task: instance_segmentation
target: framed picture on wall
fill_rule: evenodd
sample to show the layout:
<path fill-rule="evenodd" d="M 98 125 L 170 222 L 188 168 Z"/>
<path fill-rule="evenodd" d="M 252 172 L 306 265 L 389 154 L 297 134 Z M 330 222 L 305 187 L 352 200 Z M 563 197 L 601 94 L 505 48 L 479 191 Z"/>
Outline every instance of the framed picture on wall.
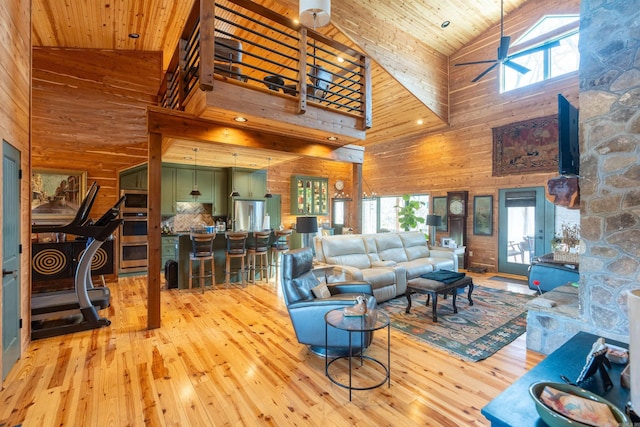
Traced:
<path fill-rule="evenodd" d="M 493 195 L 487 195 L 485 196 L 474 196 L 473 211 L 473 231 L 474 235 L 492 236 L 493 232 Z"/>
<path fill-rule="evenodd" d="M 55 169 L 41 169 L 33 168 L 31 178 L 32 198 L 31 203 L 32 219 L 39 224 L 62 224 L 69 220 L 73 219 L 85 195 L 87 175 L 86 171 Z"/>
<path fill-rule="evenodd" d="M 435 215 L 441 216 L 442 220 L 441 225 L 436 227 L 436 231 L 440 231 L 445 232 L 448 230 L 447 211 L 447 196 L 443 197 L 433 197 L 432 200 L 433 207 L 431 212 Z"/>

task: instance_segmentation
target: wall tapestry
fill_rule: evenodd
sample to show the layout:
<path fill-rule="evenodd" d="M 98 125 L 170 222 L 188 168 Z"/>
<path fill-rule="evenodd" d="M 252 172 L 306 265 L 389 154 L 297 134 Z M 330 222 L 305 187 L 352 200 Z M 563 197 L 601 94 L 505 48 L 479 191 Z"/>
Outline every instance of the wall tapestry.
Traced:
<path fill-rule="evenodd" d="M 558 117 L 554 115 L 515 123 L 492 129 L 493 135 L 493 176 L 501 176 L 543 172 L 558 172 Z"/>

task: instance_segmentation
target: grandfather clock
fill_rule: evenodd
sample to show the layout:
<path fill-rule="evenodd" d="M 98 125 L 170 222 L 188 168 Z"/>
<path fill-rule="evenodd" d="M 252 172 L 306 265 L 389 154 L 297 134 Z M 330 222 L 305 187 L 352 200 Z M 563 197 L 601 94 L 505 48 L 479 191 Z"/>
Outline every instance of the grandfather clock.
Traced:
<path fill-rule="evenodd" d="M 458 247 L 462 246 L 466 246 L 467 234 L 467 219 L 468 191 L 459 191 L 455 192 L 447 192 L 447 206 L 449 226 L 449 236 L 457 243 Z M 467 264 L 467 252 L 465 249 L 464 258 L 464 265 L 460 268 L 466 268 Z"/>

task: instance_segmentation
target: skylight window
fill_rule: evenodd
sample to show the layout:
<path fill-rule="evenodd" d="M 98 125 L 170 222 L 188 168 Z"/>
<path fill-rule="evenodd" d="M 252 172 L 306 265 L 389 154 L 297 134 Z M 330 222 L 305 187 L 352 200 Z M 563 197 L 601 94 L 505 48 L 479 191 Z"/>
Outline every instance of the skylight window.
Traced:
<path fill-rule="evenodd" d="M 508 67 L 502 67 L 502 91 L 504 92 L 528 86 L 538 82 L 556 77 L 578 70 L 579 66 L 579 53 L 578 49 L 579 33 L 579 15 L 554 15 L 544 17 L 513 44 L 510 50 L 510 55 L 518 54 L 518 50 L 522 51 L 534 47 L 557 41 L 546 48 L 511 60 L 529 69 L 530 72 L 522 74 Z"/>

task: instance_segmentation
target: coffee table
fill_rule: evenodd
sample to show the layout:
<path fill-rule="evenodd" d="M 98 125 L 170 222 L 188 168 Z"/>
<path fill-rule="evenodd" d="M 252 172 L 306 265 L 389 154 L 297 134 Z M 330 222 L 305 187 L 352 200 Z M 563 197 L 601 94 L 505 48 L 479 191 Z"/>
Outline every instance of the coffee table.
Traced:
<path fill-rule="evenodd" d="M 335 384 L 341 387 L 349 390 L 349 400 L 351 401 L 353 390 L 368 390 L 379 387 L 386 382 L 390 388 L 390 319 L 385 313 L 378 309 L 370 309 L 364 316 L 345 316 L 342 309 L 335 309 L 325 313 L 325 375 Z M 363 355 L 364 349 L 358 354 L 354 355 L 352 345 L 352 333 L 361 333 L 361 338 L 360 343 L 364 342 L 364 333 L 369 332 L 387 328 L 387 358 L 386 365 L 381 361 L 373 357 Z M 358 387 L 353 385 L 352 376 L 352 363 L 354 357 L 359 358 L 361 367 L 366 359 L 382 367 L 384 375 L 382 381 L 369 386 Z M 349 333 L 349 346 L 347 355 L 336 357 L 329 361 L 328 336 L 328 328 L 331 327 L 346 331 Z M 329 369 L 332 364 L 340 359 L 348 359 L 349 365 L 349 379 L 348 384 L 341 383 L 332 376 Z"/>
<path fill-rule="evenodd" d="M 471 295 L 473 291 L 474 287 L 471 277 L 466 276 L 461 279 L 448 284 L 443 282 L 420 277 L 412 279 L 407 282 L 407 289 L 405 294 L 408 304 L 405 312 L 410 313 L 412 303 L 411 298 L 411 293 L 416 293 L 427 294 L 426 304 L 429 305 L 430 298 L 432 298 L 432 321 L 437 324 L 437 314 L 436 310 L 438 298 L 438 293 L 445 296 L 450 293 L 452 294 L 453 313 L 457 313 L 456 299 L 457 295 L 457 290 L 468 286 L 468 293 L 467 297 L 470 305 L 474 305 Z"/>

